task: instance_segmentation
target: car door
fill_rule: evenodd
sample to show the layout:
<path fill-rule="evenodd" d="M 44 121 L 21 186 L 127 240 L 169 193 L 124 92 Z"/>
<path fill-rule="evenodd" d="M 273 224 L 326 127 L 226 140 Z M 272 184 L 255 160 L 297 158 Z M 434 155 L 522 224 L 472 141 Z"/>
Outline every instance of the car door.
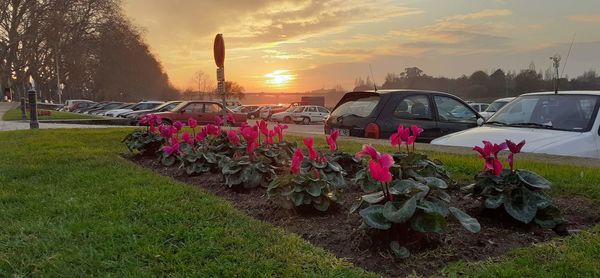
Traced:
<path fill-rule="evenodd" d="M 318 121 L 318 112 L 315 106 L 310 106 L 306 109 L 304 110 L 307 112 L 305 112 L 310 119 L 311 122 L 315 122 Z"/>
<path fill-rule="evenodd" d="M 394 94 L 386 104 L 379 116 L 377 122 L 380 127 L 380 138 L 389 138 L 391 134 L 397 132 L 398 127 L 401 125 L 408 127 L 415 125 L 423 129 L 423 132 L 419 138 L 419 141 L 430 141 L 435 138 L 439 137 L 439 130 L 433 115 L 432 107 L 430 98 L 425 94 L 415 94 L 411 95 L 399 94 Z"/>
<path fill-rule="evenodd" d="M 179 110 L 179 113 L 173 113 L 176 115 L 174 120 L 183 122 L 187 122 L 187 121 L 190 117 L 195 119 L 198 121 L 201 114 L 203 110 L 203 104 L 201 103 L 191 103 Z"/>
<path fill-rule="evenodd" d="M 201 122 L 205 123 L 206 124 L 210 123 L 214 123 L 215 121 L 216 116 L 222 117 L 222 106 L 216 103 L 205 103 L 204 106 L 204 112 L 201 117 Z"/>
<path fill-rule="evenodd" d="M 478 115 L 472 107 L 450 96 L 438 95 L 434 95 L 433 97 L 435 105 L 435 111 L 439 129 L 441 133 L 440 136 L 446 135 L 452 133 L 471 128 L 476 127 L 477 123 Z"/>
<path fill-rule="evenodd" d="M 317 108 L 319 115 L 319 121 L 323 121 L 324 122 L 327 118 L 329 114 L 329 112 L 323 107 L 317 107 Z"/>

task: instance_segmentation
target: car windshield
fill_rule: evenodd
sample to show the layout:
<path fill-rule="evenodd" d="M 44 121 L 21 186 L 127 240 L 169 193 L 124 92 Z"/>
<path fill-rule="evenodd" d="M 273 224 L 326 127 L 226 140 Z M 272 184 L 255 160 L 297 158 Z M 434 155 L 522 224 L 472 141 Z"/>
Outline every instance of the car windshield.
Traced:
<path fill-rule="evenodd" d="M 551 129 L 568 131 L 583 132 L 590 130 L 594 122 L 598 108 L 600 96 L 590 95 L 531 95 L 520 97 L 506 105 L 489 119 L 488 123 L 508 126 L 519 127 Z"/>
<path fill-rule="evenodd" d="M 379 102 L 380 98 L 379 95 L 368 94 L 363 96 L 355 97 L 351 98 L 347 101 L 338 106 L 331 114 L 332 117 L 339 117 L 349 115 L 353 115 L 361 117 L 365 117 L 369 116 Z"/>
<path fill-rule="evenodd" d="M 294 107 L 293 113 L 294 112 L 303 112 L 303 111 L 305 107 L 303 106 L 299 106 L 301 107 Z"/>
<path fill-rule="evenodd" d="M 501 108 L 509 102 L 507 101 L 495 101 L 491 103 L 485 111 L 486 112 L 496 112 Z"/>

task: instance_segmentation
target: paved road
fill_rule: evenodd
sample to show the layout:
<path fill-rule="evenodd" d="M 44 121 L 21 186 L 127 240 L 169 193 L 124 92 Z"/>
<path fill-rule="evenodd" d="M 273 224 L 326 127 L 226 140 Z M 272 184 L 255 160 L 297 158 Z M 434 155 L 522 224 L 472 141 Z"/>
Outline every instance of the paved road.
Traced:
<path fill-rule="evenodd" d="M 0 102 L 0 131 L 18 130 L 29 129 L 29 121 L 2 121 L 2 117 L 6 111 L 18 107 L 20 103 L 12 103 Z M 97 125 L 68 124 L 41 123 L 39 125 L 40 129 L 63 128 L 113 128 L 119 126 Z"/>

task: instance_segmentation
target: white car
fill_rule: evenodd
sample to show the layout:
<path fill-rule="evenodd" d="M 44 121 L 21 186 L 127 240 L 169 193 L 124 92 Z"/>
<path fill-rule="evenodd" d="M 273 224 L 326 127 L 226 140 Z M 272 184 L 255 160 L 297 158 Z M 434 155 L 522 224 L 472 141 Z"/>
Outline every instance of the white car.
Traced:
<path fill-rule="evenodd" d="M 522 151 L 526 152 L 594 158 L 600 159 L 600 116 L 598 112 L 600 105 L 600 91 L 569 91 L 556 94 L 552 92 L 532 93 L 521 95 L 506 105 L 496 113 L 482 126 L 447 135 L 433 140 L 430 144 L 471 147 L 482 144 L 483 139 L 494 143 L 500 143 L 508 139 L 514 142 L 527 141 Z"/>
<path fill-rule="evenodd" d="M 303 106 L 297 107 L 299 106 L 295 106 L 287 109 L 286 111 L 272 114 L 270 118 L 270 120 L 276 122 L 291 123 L 292 121 L 292 116 L 294 112 L 294 111 L 298 110 L 300 113 L 301 109 L 303 112 L 304 107 Z"/>
<path fill-rule="evenodd" d="M 474 109 L 479 113 L 483 112 L 484 111 L 489 107 L 489 104 L 485 103 L 468 103 L 470 107 L 471 106 Z"/>
<path fill-rule="evenodd" d="M 492 102 L 485 110 L 485 111 L 478 113 L 487 121 L 490 117 L 504 106 L 516 98 L 514 97 L 507 97 L 509 98 L 504 98 L 498 99 Z"/>
<path fill-rule="evenodd" d="M 149 110 L 154 108 L 164 103 L 165 102 L 157 101 L 143 101 L 129 107 L 116 109 L 115 109 L 104 112 L 104 116 L 113 117 L 117 117 L 121 115 L 122 114 L 134 111 L 143 110 Z"/>
<path fill-rule="evenodd" d="M 321 106 L 309 105 L 304 105 L 296 107 L 292 114 L 292 122 L 298 123 L 309 124 L 313 122 L 325 122 L 330 115 L 330 111 L 325 108 Z"/>

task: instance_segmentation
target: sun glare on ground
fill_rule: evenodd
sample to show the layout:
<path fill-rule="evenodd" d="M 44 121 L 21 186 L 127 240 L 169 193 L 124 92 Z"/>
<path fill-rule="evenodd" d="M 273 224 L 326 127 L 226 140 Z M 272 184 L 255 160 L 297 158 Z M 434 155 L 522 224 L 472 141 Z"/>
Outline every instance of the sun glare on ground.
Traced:
<path fill-rule="evenodd" d="M 272 72 L 264 75 L 268 79 L 264 82 L 268 85 L 274 87 L 284 87 L 289 84 L 289 83 L 295 79 L 296 75 L 292 74 L 291 71 L 287 70 L 276 70 Z"/>

